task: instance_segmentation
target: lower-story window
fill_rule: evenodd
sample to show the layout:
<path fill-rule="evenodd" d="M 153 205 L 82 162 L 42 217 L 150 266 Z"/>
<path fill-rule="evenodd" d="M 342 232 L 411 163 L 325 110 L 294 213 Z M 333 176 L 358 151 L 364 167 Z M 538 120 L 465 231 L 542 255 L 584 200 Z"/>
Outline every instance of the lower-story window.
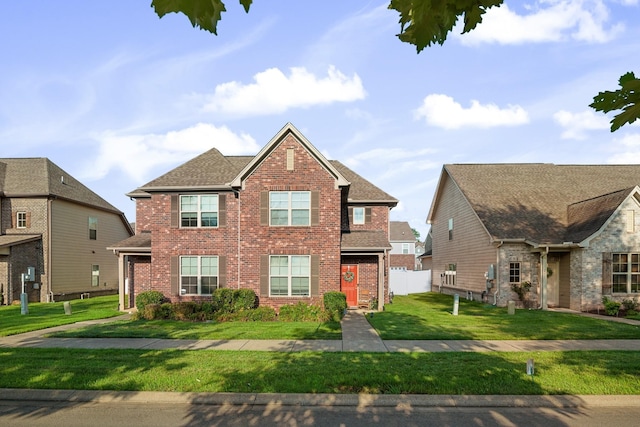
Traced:
<path fill-rule="evenodd" d="M 277 256 L 270 256 L 269 265 L 269 274 L 270 296 L 310 296 L 310 256 L 279 255 Z"/>
<path fill-rule="evenodd" d="M 99 269 L 99 265 L 92 265 L 92 277 L 91 275 L 92 280 L 91 283 L 93 287 L 95 287 L 99 286 L 99 274 L 100 276 Z"/>
<path fill-rule="evenodd" d="M 615 293 L 636 293 L 640 292 L 640 254 L 636 253 L 613 253 L 612 258 L 613 285 L 612 292 Z"/>
<path fill-rule="evenodd" d="M 186 295 L 211 295 L 218 286 L 218 256 L 182 256 L 180 259 L 180 274 L 181 294 Z"/>

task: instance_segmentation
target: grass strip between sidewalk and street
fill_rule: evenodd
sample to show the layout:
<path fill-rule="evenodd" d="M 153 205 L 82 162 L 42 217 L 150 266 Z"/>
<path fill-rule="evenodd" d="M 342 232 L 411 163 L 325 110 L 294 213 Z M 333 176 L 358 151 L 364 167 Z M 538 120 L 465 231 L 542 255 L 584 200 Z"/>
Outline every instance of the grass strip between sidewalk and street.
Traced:
<path fill-rule="evenodd" d="M 295 353 L 261 352 L 154 350 L 104 350 L 0 348 L 0 387 L 7 388 L 205 392 L 294 393 L 457 394 L 481 395 L 486 394 L 540 395 L 545 394 L 607 394 L 611 395 L 640 394 L 640 353 L 628 351 L 606 351 L 499 353 L 331 353 L 305 352 Z M 526 375 L 527 359 L 534 359 L 535 376 Z"/>

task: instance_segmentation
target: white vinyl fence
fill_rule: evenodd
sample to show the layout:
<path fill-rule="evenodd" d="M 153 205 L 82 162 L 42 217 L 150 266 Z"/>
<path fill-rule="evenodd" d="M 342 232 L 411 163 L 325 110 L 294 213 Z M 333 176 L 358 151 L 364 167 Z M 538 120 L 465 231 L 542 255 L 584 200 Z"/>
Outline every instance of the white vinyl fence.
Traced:
<path fill-rule="evenodd" d="M 431 270 L 419 271 L 412 271 L 391 269 L 389 278 L 390 290 L 395 295 L 406 295 L 414 293 L 430 292 L 432 283 L 431 278 Z"/>

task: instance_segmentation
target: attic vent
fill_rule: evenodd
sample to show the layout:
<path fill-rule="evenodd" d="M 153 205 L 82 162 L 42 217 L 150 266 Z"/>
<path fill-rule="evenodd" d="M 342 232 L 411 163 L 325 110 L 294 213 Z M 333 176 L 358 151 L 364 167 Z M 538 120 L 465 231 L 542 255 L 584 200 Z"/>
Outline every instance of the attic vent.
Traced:
<path fill-rule="evenodd" d="M 294 149 L 292 148 L 288 148 L 287 151 L 286 157 L 286 161 L 287 165 L 286 166 L 287 170 L 291 171 L 294 170 Z"/>

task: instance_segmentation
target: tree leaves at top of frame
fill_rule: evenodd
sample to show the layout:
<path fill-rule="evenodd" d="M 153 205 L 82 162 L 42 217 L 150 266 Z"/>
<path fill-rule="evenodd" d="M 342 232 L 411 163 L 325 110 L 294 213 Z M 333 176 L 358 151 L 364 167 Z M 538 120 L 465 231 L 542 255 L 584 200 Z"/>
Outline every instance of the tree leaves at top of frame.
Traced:
<path fill-rule="evenodd" d="M 630 124 L 640 117 L 640 79 L 636 78 L 633 72 L 629 72 L 620 77 L 619 82 L 620 89 L 613 91 L 607 91 L 601 92 L 593 98 L 594 102 L 589 105 L 597 111 L 601 111 L 605 113 L 618 110 L 623 110 L 619 113 L 611 120 L 611 132 L 613 132 L 625 124 Z"/>
<path fill-rule="evenodd" d="M 442 45 L 455 25 L 459 16 L 464 15 L 464 23 L 463 34 L 472 30 L 482 21 L 482 16 L 490 7 L 502 5 L 503 0 L 391 0 L 388 8 L 399 12 L 400 16 L 399 22 L 401 26 L 401 31 L 397 36 L 402 41 L 415 45 L 418 53 L 426 47 L 436 43 Z"/>
<path fill-rule="evenodd" d="M 176 13 L 180 12 L 186 15 L 189 19 L 193 27 L 197 27 L 217 35 L 217 23 L 220 21 L 222 12 L 226 11 L 225 4 L 220 0 L 152 0 L 151 5 L 160 18 L 169 13 Z M 246 13 L 248 12 L 253 0 L 239 0 L 240 4 L 244 7 Z"/>

